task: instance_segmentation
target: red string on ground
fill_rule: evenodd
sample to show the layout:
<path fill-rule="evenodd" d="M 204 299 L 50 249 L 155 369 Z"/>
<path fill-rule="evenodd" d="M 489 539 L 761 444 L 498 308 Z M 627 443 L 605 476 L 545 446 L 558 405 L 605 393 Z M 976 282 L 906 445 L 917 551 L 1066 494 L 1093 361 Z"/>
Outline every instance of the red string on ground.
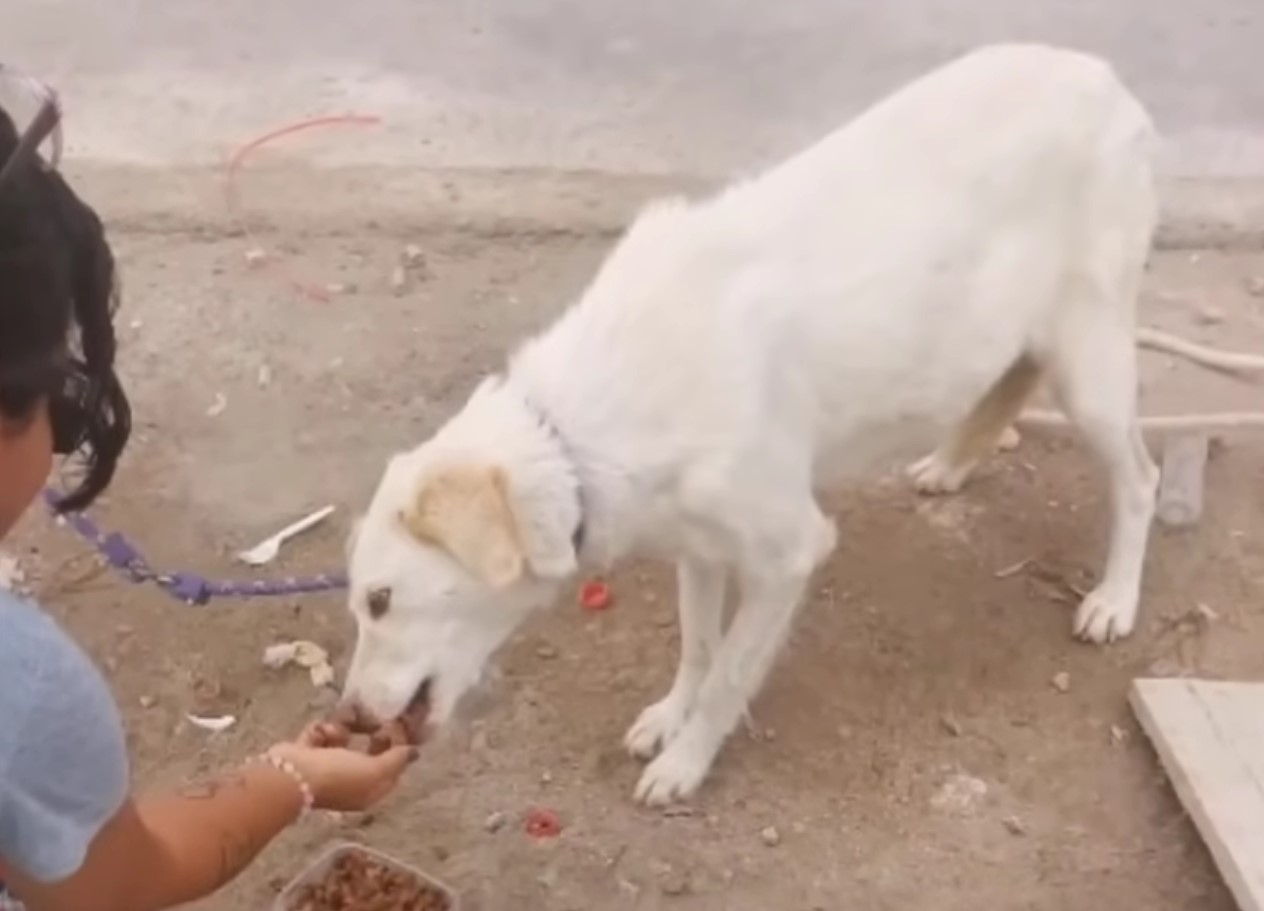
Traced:
<path fill-rule="evenodd" d="M 346 114 L 324 116 L 306 119 L 288 124 L 253 138 L 236 149 L 229 158 L 226 166 L 224 187 L 225 201 L 230 214 L 238 223 L 253 246 L 257 246 L 254 235 L 240 212 L 236 176 L 246 158 L 252 153 L 274 141 L 300 132 L 331 126 L 373 126 L 381 123 L 381 118 L 373 115 Z M 287 277 L 290 285 L 306 297 L 326 303 L 331 297 L 326 289 L 318 285 L 299 280 L 290 273 Z"/>

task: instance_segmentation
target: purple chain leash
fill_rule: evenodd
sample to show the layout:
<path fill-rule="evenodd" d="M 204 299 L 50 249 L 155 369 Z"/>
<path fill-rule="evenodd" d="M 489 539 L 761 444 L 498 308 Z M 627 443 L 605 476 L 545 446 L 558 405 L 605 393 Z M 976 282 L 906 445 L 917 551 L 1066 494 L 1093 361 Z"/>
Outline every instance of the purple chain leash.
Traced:
<path fill-rule="evenodd" d="M 347 587 L 346 577 L 339 574 L 321 574 L 310 577 L 285 577 L 274 580 L 248 580 L 214 581 L 191 572 L 160 573 L 155 571 L 136 548 L 120 532 L 104 533 L 85 513 L 72 513 L 59 516 L 102 555 L 113 568 L 134 583 L 153 582 L 181 603 L 192 605 L 203 605 L 215 598 L 243 598 L 292 595 L 338 590 Z M 54 491 L 46 488 L 43 498 L 53 511 L 61 497 Z"/>

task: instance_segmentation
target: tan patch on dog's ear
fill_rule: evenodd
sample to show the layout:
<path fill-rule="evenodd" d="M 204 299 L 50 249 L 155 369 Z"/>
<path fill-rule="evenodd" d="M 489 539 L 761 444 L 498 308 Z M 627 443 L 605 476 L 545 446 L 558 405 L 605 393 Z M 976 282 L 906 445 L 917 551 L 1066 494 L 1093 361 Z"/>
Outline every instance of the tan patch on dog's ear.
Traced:
<path fill-rule="evenodd" d="M 427 478 L 410 507 L 400 511 L 399 518 L 404 527 L 420 542 L 443 549 L 464 566 L 494 588 L 505 588 L 518 580 L 523 574 L 525 558 L 508 493 L 508 479 L 499 467 L 455 466 L 440 471 Z"/>

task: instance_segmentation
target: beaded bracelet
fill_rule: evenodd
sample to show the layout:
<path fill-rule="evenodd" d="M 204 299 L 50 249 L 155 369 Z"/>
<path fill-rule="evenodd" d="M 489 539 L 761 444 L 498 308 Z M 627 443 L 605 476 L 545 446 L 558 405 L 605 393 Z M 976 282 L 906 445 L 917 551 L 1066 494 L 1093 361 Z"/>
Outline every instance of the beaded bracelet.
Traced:
<path fill-rule="evenodd" d="M 268 765 L 289 777 L 299 789 L 302 800 L 299 816 L 297 821 L 301 821 L 313 809 L 315 800 L 313 792 L 308 782 L 297 768 L 289 760 L 270 753 L 265 753 L 255 757 L 252 761 Z"/>

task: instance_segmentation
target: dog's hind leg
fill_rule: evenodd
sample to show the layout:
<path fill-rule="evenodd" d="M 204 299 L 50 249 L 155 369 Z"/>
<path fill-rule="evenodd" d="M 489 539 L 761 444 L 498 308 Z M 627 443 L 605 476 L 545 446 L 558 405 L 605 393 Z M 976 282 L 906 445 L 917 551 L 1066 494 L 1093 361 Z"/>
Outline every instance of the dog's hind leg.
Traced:
<path fill-rule="evenodd" d="M 1074 618 L 1073 633 L 1083 639 L 1101 644 L 1129 635 L 1135 626 L 1145 552 L 1154 511 L 1159 472 L 1147 450 L 1136 419 L 1137 360 L 1132 333 L 1108 312 L 1088 305 L 1062 330 L 1062 337 L 1050 359 L 1050 369 L 1058 401 L 1105 468 L 1109 479 L 1112 521 L 1106 565 L 1099 585 L 1084 598 Z"/>
<path fill-rule="evenodd" d="M 779 538 L 782 547 L 792 540 L 791 549 L 764 559 L 747 559 L 739 569 L 740 605 L 699 689 L 693 709 L 681 730 L 644 772 L 635 791 L 637 799 L 655 806 L 691 795 L 705 778 L 722 744 L 744 716 L 750 699 L 758 692 L 789 632 L 793 618 L 811 573 L 833 548 L 837 536 L 833 525 L 809 499 L 810 512 L 800 513 L 801 521 Z"/>
<path fill-rule="evenodd" d="M 631 754 L 639 758 L 648 759 L 671 742 L 684 725 L 693 707 L 700 687 L 721 641 L 727 574 L 725 566 L 684 558 L 677 565 L 679 623 L 680 627 L 680 658 L 673 684 L 665 697 L 644 709 L 625 737 L 625 745 Z"/>
<path fill-rule="evenodd" d="M 960 489 L 979 462 L 993 451 L 1000 436 L 1019 413 L 1024 403 L 1040 379 L 1040 367 L 1030 358 L 1024 355 L 1016 361 L 988 391 L 943 445 L 907 468 L 917 490 L 925 494 L 940 494 L 953 493 Z"/>

